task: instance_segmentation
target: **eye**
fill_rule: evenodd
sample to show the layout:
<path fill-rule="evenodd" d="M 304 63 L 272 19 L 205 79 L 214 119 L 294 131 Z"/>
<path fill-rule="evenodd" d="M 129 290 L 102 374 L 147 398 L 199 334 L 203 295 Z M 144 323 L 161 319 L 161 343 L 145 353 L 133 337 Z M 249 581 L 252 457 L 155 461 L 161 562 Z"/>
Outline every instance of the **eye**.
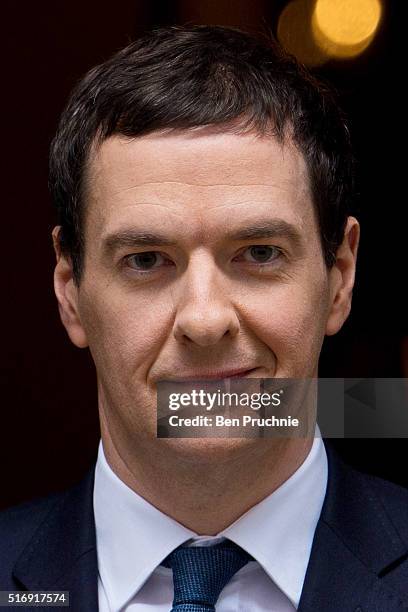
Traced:
<path fill-rule="evenodd" d="M 271 263 L 282 256 L 282 251 L 278 248 L 274 246 L 266 245 L 254 245 L 247 248 L 241 252 L 241 255 L 246 262 L 263 264 L 267 263 Z"/>
<path fill-rule="evenodd" d="M 154 270 L 163 265 L 170 263 L 168 259 L 167 261 L 159 252 L 153 251 L 149 251 L 128 255 L 125 259 L 126 265 L 130 268 L 139 272 L 148 272 Z"/>

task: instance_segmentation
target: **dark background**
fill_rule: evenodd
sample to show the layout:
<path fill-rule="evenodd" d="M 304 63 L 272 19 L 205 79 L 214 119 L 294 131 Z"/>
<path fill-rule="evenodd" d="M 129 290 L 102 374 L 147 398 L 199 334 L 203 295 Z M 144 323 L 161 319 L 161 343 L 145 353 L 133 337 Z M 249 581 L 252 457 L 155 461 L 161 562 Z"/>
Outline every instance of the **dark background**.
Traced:
<path fill-rule="evenodd" d="M 76 349 L 70 342 L 59 320 L 52 279 L 54 258 L 50 234 L 55 219 L 47 189 L 47 160 L 49 144 L 68 93 L 80 76 L 95 63 L 99 63 L 151 26 L 180 23 L 209 23 L 275 31 L 278 17 L 286 2 L 270 0 L 168 1 L 162 5 L 155 1 L 87 2 L 56 0 L 39 3 L 2 2 L 3 50 L 1 57 L 2 104 L 2 231 L 3 261 L 1 315 L 2 328 L 0 462 L 1 508 L 75 483 L 95 458 L 99 437 L 95 375 L 89 351 Z M 349 116 L 357 160 L 358 212 L 362 233 L 353 311 L 343 330 L 324 345 L 320 375 L 344 377 L 408 377 L 406 278 L 406 238 L 405 153 L 402 132 L 406 102 L 400 86 L 407 68 L 401 53 L 405 24 L 401 13 L 403 1 L 387 0 L 382 26 L 371 47 L 357 59 L 326 64 L 315 72 L 337 88 L 342 106 Z M 407 444 L 403 439 L 355 440 L 336 440 L 336 446 L 346 460 L 365 471 L 408 485 L 405 463 Z"/>

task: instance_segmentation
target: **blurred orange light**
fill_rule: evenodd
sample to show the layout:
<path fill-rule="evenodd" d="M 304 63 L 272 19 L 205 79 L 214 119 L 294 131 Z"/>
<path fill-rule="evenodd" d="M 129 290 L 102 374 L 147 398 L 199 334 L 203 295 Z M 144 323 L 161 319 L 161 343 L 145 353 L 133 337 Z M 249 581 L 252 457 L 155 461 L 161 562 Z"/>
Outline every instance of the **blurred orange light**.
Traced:
<path fill-rule="evenodd" d="M 280 42 L 285 49 L 296 57 L 301 62 L 308 66 L 317 66 L 326 62 L 328 57 L 324 49 L 317 45 L 314 37 L 311 32 L 311 20 L 315 4 L 315 0 L 293 0 L 286 5 L 279 18 L 277 30 L 277 35 Z"/>
<path fill-rule="evenodd" d="M 354 57 L 366 49 L 372 41 L 380 24 L 382 13 L 381 0 L 317 0 L 312 15 L 312 30 L 316 43 L 328 56 L 342 58 Z"/>

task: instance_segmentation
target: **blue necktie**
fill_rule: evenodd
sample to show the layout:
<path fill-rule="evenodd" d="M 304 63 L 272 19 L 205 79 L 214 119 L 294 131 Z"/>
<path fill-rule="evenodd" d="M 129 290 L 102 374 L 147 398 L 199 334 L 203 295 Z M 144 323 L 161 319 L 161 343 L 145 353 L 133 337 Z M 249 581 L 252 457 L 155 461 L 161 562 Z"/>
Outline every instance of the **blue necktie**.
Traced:
<path fill-rule="evenodd" d="M 216 602 L 222 590 L 236 572 L 244 566 L 252 557 L 237 545 L 229 540 L 213 546 L 199 546 L 195 547 L 181 546 L 174 550 L 161 564 L 173 569 L 174 598 L 171 612 L 214 612 Z"/>

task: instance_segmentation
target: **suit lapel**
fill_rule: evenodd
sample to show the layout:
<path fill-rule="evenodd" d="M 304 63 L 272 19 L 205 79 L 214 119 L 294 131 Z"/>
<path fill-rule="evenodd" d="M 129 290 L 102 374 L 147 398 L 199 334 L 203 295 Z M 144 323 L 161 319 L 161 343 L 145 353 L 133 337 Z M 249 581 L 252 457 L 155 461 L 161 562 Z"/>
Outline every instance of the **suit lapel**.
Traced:
<path fill-rule="evenodd" d="M 20 556 L 14 568 L 13 577 L 27 590 L 64 590 L 70 592 L 70 610 L 77 612 L 93 612 L 98 610 L 96 538 L 93 509 L 93 488 L 95 467 L 93 467 L 79 484 L 63 495 L 49 513 Z"/>
<path fill-rule="evenodd" d="M 407 591 L 408 577 L 407 545 L 403 542 L 380 501 L 369 484 L 369 478 L 346 466 L 329 443 L 325 442 L 329 465 L 329 476 L 327 493 L 315 534 L 310 558 L 299 605 L 298 612 L 315 612 L 319 610 L 334 612 L 399 612 L 408 605 Z"/>

